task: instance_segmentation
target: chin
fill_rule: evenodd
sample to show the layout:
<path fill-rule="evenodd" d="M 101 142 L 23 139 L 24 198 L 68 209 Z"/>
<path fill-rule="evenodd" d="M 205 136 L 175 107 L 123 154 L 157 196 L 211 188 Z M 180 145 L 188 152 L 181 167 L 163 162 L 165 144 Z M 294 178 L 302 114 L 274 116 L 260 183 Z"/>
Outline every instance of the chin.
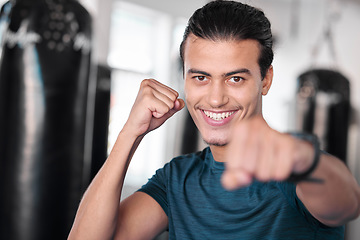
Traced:
<path fill-rule="evenodd" d="M 218 147 L 226 146 L 228 143 L 228 141 L 221 139 L 203 139 L 205 143 L 209 145 L 210 146 L 220 146 Z"/>
<path fill-rule="evenodd" d="M 229 142 L 229 136 L 230 134 L 228 130 L 220 129 L 212 130 L 214 129 L 199 129 L 201 137 L 206 144 L 210 146 L 226 146 Z"/>

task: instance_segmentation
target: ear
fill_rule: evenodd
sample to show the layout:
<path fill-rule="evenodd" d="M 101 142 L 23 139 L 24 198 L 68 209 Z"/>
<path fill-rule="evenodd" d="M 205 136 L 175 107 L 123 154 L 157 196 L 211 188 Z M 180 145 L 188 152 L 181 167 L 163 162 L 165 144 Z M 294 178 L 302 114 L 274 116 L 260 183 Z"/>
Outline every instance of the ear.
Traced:
<path fill-rule="evenodd" d="M 268 69 L 266 74 L 262 82 L 262 92 L 261 92 L 263 96 L 267 95 L 268 92 L 271 86 L 273 77 L 273 66 L 271 65 Z"/>

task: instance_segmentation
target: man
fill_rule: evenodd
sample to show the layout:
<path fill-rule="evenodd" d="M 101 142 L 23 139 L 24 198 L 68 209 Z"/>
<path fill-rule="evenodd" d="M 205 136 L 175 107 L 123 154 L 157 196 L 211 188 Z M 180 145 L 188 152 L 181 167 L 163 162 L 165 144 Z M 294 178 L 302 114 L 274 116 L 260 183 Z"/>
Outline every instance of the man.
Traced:
<path fill-rule="evenodd" d="M 203 138 L 210 146 L 201 152 L 175 158 L 156 173 L 141 189 L 119 204 L 124 177 L 132 156 L 144 136 L 161 125 L 175 113 L 183 108 L 185 104 L 176 91 L 152 79 L 143 80 L 128 120 L 120 133 L 112 151 L 104 165 L 87 190 L 81 202 L 69 239 L 151 239 L 161 232 L 168 230 L 171 239 L 342 239 L 344 232 L 343 224 L 359 216 L 360 196 L 359 186 L 344 164 L 336 158 L 320 151 L 315 138 L 308 135 L 291 135 L 277 132 L 268 126 L 262 116 L 262 96 L 267 94 L 272 82 L 273 74 L 272 60 L 273 56 L 270 23 L 261 11 L 244 4 L 228 1 L 214 1 L 197 10 L 189 21 L 180 52 L 183 61 L 185 85 L 185 98 L 188 109 Z"/>

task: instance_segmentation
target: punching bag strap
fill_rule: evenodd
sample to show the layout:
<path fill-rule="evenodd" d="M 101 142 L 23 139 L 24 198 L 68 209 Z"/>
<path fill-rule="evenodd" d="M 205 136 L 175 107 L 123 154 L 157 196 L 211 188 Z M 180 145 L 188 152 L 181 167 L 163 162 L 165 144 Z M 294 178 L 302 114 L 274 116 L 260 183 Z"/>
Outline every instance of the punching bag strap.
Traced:
<path fill-rule="evenodd" d="M 322 47 L 326 44 L 328 44 L 328 50 L 331 56 L 331 59 L 333 63 L 333 66 L 336 70 L 338 67 L 338 60 L 336 52 L 334 40 L 333 36 L 334 34 L 333 32 L 334 28 L 333 26 L 335 22 L 339 19 L 340 15 L 339 8 L 336 1 L 330 1 L 330 5 L 326 7 L 325 19 L 324 24 L 326 24 L 322 27 L 322 31 L 320 34 L 319 38 L 315 44 L 315 45 L 312 50 L 312 54 L 311 59 L 312 59 L 311 68 L 315 68 L 316 61 L 320 51 Z"/>

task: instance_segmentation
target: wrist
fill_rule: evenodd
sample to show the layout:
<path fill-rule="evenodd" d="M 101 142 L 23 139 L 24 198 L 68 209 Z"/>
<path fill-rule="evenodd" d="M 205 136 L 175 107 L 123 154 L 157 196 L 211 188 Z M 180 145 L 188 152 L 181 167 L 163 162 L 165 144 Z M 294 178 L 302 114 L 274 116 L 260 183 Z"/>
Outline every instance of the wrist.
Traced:
<path fill-rule="evenodd" d="M 293 172 L 288 179 L 288 181 L 295 182 L 306 181 L 310 181 L 314 180 L 310 178 L 311 175 L 317 167 L 319 162 L 321 153 L 318 138 L 314 135 L 310 134 L 298 133 L 292 133 L 291 135 L 303 141 L 306 141 L 306 144 L 310 144 L 313 151 L 309 152 L 309 150 L 299 149 L 301 150 L 299 151 L 307 151 L 301 156 L 305 156 L 305 159 L 310 159 L 310 164 L 308 160 L 306 164 L 305 162 L 306 167 L 302 166 L 298 167 L 299 168 L 293 171 Z M 308 146 L 306 147 L 309 149 Z"/>

